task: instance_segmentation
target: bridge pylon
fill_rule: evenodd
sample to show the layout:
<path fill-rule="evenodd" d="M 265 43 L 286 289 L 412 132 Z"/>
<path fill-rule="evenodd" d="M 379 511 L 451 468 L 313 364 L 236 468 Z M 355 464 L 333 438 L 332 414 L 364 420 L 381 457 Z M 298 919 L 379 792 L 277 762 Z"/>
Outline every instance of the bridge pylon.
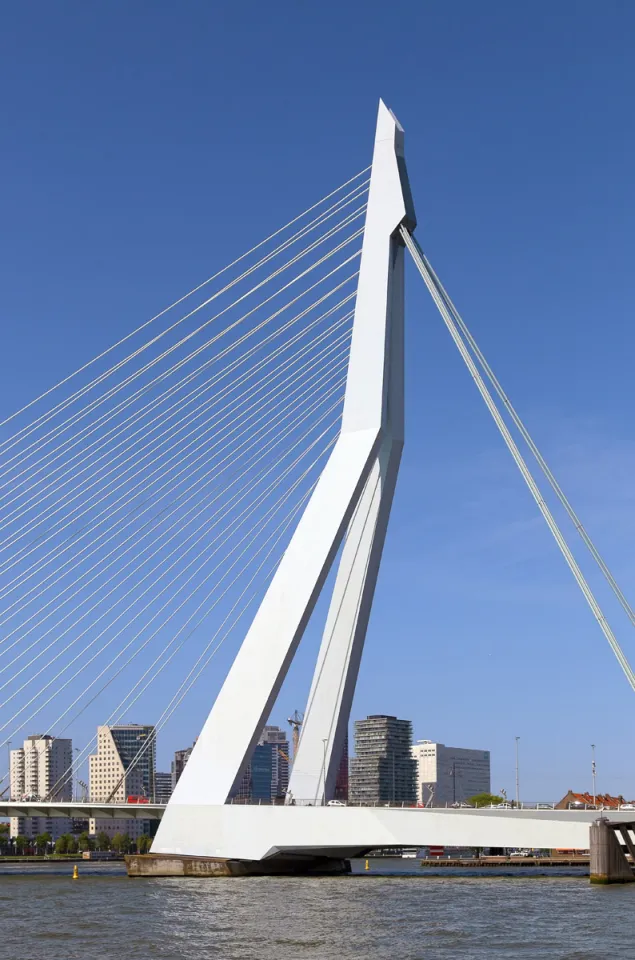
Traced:
<path fill-rule="evenodd" d="M 369 187 L 341 432 L 208 717 L 191 756 L 168 805 L 152 847 L 152 854 L 216 857 L 220 854 L 219 838 L 214 836 L 212 808 L 225 804 L 236 793 L 253 750 L 276 699 L 333 562 L 342 546 L 340 560 L 290 783 L 290 795 L 298 802 L 325 803 L 332 795 L 352 703 L 398 471 L 404 437 L 403 359 L 404 345 L 404 249 L 400 226 L 412 231 L 416 224 L 405 164 L 403 131 L 392 112 L 380 101 Z M 281 816 L 294 816 L 289 806 L 279 811 Z M 222 842 L 223 855 L 227 857 L 228 843 Z"/>

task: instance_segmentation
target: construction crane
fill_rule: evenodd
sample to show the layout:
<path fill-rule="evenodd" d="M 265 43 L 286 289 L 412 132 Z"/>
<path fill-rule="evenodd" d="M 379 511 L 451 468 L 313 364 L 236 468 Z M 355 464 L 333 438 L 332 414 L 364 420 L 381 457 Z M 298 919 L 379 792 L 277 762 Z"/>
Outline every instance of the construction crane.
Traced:
<path fill-rule="evenodd" d="M 292 717 L 288 718 L 287 721 L 292 728 L 293 756 L 294 761 L 297 754 L 300 736 L 300 731 L 303 721 L 303 715 L 296 710 L 295 710 Z"/>

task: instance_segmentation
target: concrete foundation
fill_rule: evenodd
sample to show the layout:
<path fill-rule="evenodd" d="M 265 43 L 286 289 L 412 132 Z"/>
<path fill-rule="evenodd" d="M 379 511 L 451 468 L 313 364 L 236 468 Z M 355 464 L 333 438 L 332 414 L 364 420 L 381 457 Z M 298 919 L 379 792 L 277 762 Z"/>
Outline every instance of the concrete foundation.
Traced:
<path fill-rule="evenodd" d="M 125 857 L 127 872 L 129 877 L 230 877 L 286 875 L 337 875 L 351 872 L 349 860 L 325 857 L 274 857 L 259 861 L 250 861 L 151 853 L 143 855 L 132 854 Z"/>
<path fill-rule="evenodd" d="M 632 865 L 627 859 L 622 849 L 621 838 L 617 836 L 615 827 L 607 818 L 600 818 L 593 823 L 590 828 L 590 882 L 597 884 L 626 883 L 635 881 L 635 876 Z M 633 845 L 627 832 L 633 824 L 622 824 L 618 827 L 626 833 L 628 849 Z"/>

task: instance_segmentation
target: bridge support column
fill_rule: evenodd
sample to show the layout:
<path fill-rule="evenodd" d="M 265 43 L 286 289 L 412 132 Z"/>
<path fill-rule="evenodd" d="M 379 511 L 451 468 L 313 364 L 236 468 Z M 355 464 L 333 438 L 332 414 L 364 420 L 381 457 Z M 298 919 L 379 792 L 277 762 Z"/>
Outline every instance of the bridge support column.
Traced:
<path fill-rule="evenodd" d="M 622 851 L 620 840 L 617 835 L 617 830 L 626 831 L 630 828 L 631 824 L 612 824 L 607 818 L 599 818 L 590 826 L 590 882 L 598 884 L 625 883 L 635 881 L 635 876 L 633 868 Z"/>

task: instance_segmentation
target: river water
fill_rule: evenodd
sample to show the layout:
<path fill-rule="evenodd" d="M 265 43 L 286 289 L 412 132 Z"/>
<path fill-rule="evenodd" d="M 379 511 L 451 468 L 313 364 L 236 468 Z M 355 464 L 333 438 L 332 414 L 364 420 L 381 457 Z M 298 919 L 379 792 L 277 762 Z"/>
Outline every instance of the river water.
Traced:
<path fill-rule="evenodd" d="M 591 887 L 585 879 L 548 878 L 382 877 L 368 875 L 336 878 L 150 879 L 127 880 L 120 865 L 80 864 L 80 879 L 73 881 L 71 864 L 13 865 L 0 866 L 0 960 L 279 960 L 509 960 L 552 960 L 632 960 L 635 956 L 635 886 Z"/>

